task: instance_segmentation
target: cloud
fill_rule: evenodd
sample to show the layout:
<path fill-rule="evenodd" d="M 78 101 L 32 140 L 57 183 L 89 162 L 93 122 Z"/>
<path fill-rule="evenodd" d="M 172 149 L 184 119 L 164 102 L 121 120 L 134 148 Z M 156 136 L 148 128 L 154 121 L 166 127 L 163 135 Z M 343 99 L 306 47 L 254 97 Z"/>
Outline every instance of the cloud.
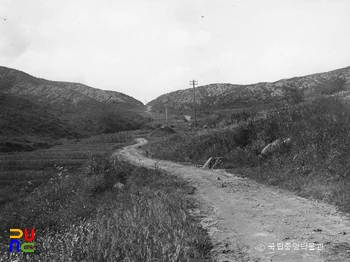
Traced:
<path fill-rule="evenodd" d="M 31 43 L 30 39 L 28 35 L 28 32 L 25 26 L 21 26 L 13 22 L 9 18 L 5 21 L 0 21 L 0 33 L 1 37 L 0 46 L 0 56 L 8 61 L 14 60 L 19 57 L 26 52 L 29 47 Z"/>

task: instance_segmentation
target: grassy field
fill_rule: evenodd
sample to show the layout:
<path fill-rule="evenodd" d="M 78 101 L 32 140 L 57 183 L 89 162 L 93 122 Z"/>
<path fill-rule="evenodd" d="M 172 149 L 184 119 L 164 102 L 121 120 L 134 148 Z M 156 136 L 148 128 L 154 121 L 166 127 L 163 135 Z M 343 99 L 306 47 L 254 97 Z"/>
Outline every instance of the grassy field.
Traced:
<path fill-rule="evenodd" d="M 166 175 L 159 171 L 136 167 L 110 158 L 110 153 L 116 149 L 132 142 L 134 137 L 141 137 L 150 132 L 130 132 L 93 137 L 71 143 L 67 142 L 52 148 L 31 153 L 22 153 L 2 156 L 2 170 L 6 170 L 2 175 L 2 180 L 8 183 L 2 183 L 1 193 L 4 188 L 13 196 L 5 200 L 0 212 L 0 245 L 0 261 L 202 261 L 211 261 L 209 254 L 212 247 L 207 232 L 200 227 L 197 220 L 188 213 L 196 204 L 188 193 L 190 191 L 186 183 L 172 176 Z M 35 228 L 35 252 L 27 254 L 23 253 L 9 253 L 9 228 Z M 114 187 L 115 183 L 121 183 L 125 186 Z"/>
<path fill-rule="evenodd" d="M 160 158 L 180 162 L 188 162 L 203 165 L 210 156 L 224 156 L 224 163 L 222 167 L 235 174 L 251 178 L 261 182 L 291 190 L 303 196 L 319 199 L 338 206 L 343 211 L 350 212 L 350 176 L 349 172 L 350 168 L 350 114 L 350 106 L 348 102 L 336 97 L 319 97 L 308 101 L 267 111 L 264 116 L 246 117 L 235 125 L 220 128 L 198 131 L 193 135 L 181 133 L 170 135 L 149 144 L 147 148 L 155 158 Z M 259 154 L 265 146 L 278 138 L 290 138 L 292 142 L 290 147 L 282 148 L 273 155 L 263 159 L 259 158 Z"/>
<path fill-rule="evenodd" d="M 101 135 L 79 140 L 61 141 L 61 144 L 47 149 L 43 149 L 31 152 L 24 152 L 0 153 L 0 206 L 6 203 L 31 192 L 35 187 L 52 179 L 57 178 L 58 174 L 64 175 L 78 168 L 89 159 L 98 156 L 108 154 L 116 149 L 124 146 L 133 142 L 133 134 L 138 134 L 135 132 L 133 133 L 122 132 L 114 134 L 109 134 Z"/>

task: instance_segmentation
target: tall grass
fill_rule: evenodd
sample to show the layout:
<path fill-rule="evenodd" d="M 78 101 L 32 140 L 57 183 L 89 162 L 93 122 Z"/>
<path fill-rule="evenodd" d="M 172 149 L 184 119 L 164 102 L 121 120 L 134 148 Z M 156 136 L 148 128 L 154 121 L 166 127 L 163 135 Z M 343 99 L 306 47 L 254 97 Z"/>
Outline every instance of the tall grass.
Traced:
<path fill-rule="evenodd" d="M 337 205 L 343 210 L 350 211 L 350 199 L 348 191 L 350 184 L 350 135 L 350 104 L 340 98 L 327 96 L 329 97 L 318 97 L 306 102 L 269 111 L 265 117 L 257 117 L 241 123 L 236 128 L 218 130 L 211 132 L 202 132 L 192 136 L 177 134 L 158 142 L 149 144 L 148 148 L 155 157 L 176 161 L 188 161 L 203 164 L 211 156 L 223 156 L 225 161 L 224 167 L 234 172 L 270 184 L 293 190 L 302 195 L 324 200 Z M 291 138 L 292 146 L 278 151 L 271 157 L 263 161 L 258 157 L 262 149 L 277 138 Z"/>
<path fill-rule="evenodd" d="M 0 231 L 4 233 L 1 239 L 0 256 L 0 261 L 209 261 L 210 241 L 205 231 L 198 226 L 198 221 L 190 215 L 188 211 L 195 204 L 185 194 L 187 187 L 186 183 L 171 176 L 165 175 L 159 171 L 136 167 L 129 164 L 101 157 L 92 159 L 81 170 L 50 182 L 33 191 L 29 196 L 7 204 L 0 213 Z M 10 228 L 25 228 L 35 228 L 36 232 L 35 245 L 35 252 L 28 255 L 21 253 L 8 253 L 8 246 L 9 241 L 8 234 Z M 117 182 L 126 184 L 124 188 L 118 189 L 113 186 Z"/>

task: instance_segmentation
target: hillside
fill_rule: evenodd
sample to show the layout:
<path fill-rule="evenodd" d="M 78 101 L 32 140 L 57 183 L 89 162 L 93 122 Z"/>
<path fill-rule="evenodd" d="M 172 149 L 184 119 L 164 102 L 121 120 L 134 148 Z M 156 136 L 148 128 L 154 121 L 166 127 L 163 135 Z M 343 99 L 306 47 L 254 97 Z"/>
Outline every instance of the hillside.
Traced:
<path fill-rule="evenodd" d="M 0 135 L 4 136 L 17 135 L 36 135 L 47 136 L 55 138 L 64 137 L 75 137 L 77 134 L 68 126 L 57 118 L 46 111 L 45 108 L 35 104 L 26 99 L 7 94 L 0 93 L 0 108 L 2 109 L 0 112 Z"/>
<path fill-rule="evenodd" d="M 134 112 L 143 109 L 144 105 L 139 101 L 122 93 L 111 91 L 106 91 L 90 87 L 82 84 L 65 82 L 51 81 L 38 78 L 17 70 L 4 67 L 0 67 L 0 124 L 1 128 L 0 133 L 0 141 L 4 142 L 11 141 L 15 138 L 25 142 L 29 135 L 36 138 L 34 140 L 46 138 L 54 139 L 61 138 L 67 138 L 87 136 L 102 133 L 108 133 L 139 128 L 146 121 L 143 117 Z"/>
<path fill-rule="evenodd" d="M 340 93 L 344 96 L 349 96 L 350 82 L 350 67 L 333 71 L 288 79 L 284 79 L 270 83 L 266 82 L 247 85 L 238 85 L 226 83 L 212 84 L 196 88 L 196 101 L 198 109 L 211 108 L 234 108 L 249 107 L 264 104 L 269 104 L 279 102 L 287 98 L 294 98 L 311 97 L 319 94 L 323 94 L 327 95 L 331 94 Z M 162 95 L 146 105 L 151 106 L 153 110 L 163 109 L 166 102 L 169 108 L 180 110 L 191 109 L 193 100 L 193 88 L 189 88 L 184 90 L 180 90 Z"/>
<path fill-rule="evenodd" d="M 46 112 L 45 108 L 35 104 L 26 99 L 20 98 L 12 95 L 0 93 L 0 152 L 30 150 L 32 150 L 38 147 L 45 147 L 49 146 L 48 142 L 52 142 L 52 140 L 64 137 L 69 138 L 75 138 L 80 135 L 71 127 L 50 113 Z"/>
<path fill-rule="evenodd" d="M 0 92 L 9 93 L 26 98 L 35 102 L 44 102 L 50 104 L 74 104 L 91 99 L 96 101 L 115 105 L 121 108 L 127 108 L 142 107 L 143 103 L 135 99 L 122 93 L 113 91 L 107 91 L 94 88 L 82 84 L 76 83 L 51 81 L 35 77 L 20 71 L 0 66 Z"/>

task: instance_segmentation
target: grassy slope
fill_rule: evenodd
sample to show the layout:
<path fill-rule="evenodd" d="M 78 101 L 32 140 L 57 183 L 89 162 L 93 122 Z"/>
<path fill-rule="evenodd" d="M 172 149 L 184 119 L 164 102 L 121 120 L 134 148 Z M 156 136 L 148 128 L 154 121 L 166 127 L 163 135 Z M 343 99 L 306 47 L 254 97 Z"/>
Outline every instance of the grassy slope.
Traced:
<path fill-rule="evenodd" d="M 62 138 L 86 137 L 97 134 L 139 129 L 146 122 L 145 118 L 129 109 L 142 110 L 143 106 L 141 102 L 121 93 L 100 90 L 79 84 L 62 82 L 57 82 L 36 78 L 20 71 L 3 67 L 0 67 L 0 152 L 17 151 L 27 151 L 39 148 L 38 143 L 50 145 L 53 139 Z"/>
<path fill-rule="evenodd" d="M 9 137 L 27 137 L 29 136 L 55 139 L 64 137 L 68 138 L 79 137 L 90 134 L 109 133 L 140 128 L 145 119 L 136 113 L 131 112 L 90 99 L 73 104 L 66 102 L 59 105 L 44 105 L 35 103 L 24 98 L 9 94 L 0 93 L 0 136 Z"/>
<path fill-rule="evenodd" d="M 43 170 L 41 179 L 45 181 L 32 190 L 25 192 L 17 199 L 7 203 L 0 211 L 0 231 L 5 233 L 0 235 L 0 260 L 13 261 L 77 261 L 209 261 L 209 253 L 211 246 L 207 233 L 198 226 L 198 222 L 189 214 L 188 209 L 193 207 L 194 203 L 186 194 L 188 185 L 184 182 L 155 170 L 140 168 L 103 157 L 106 148 L 114 147 L 116 142 L 127 143 L 132 137 L 129 132 L 122 135 L 105 135 L 87 139 L 72 145 L 63 145 L 57 148 L 51 148 L 51 153 L 42 151 L 37 160 L 29 157 L 18 164 L 17 169 L 25 163 L 33 168 L 38 165 L 51 167 L 50 173 Z M 8 234 L 10 227 L 15 228 L 34 227 L 36 231 L 35 244 L 35 252 L 27 257 L 20 253 L 10 255 L 8 248 L 9 239 Z M 71 158 L 79 162 L 80 168 L 69 168 Z M 125 183 L 125 188 L 120 190 L 112 186 L 117 182 Z M 36 177 L 26 177 L 27 181 L 35 182 Z M 65 153 L 74 148 L 70 155 L 65 158 Z M 94 157 L 84 161 L 93 152 Z M 53 163 L 56 163 L 56 170 L 52 170 Z M 139 132 L 135 136 L 143 135 Z M 69 170 L 64 171 L 63 166 Z M 33 160 L 36 164 L 32 165 Z"/>
<path fill-rule="evenodd" d="M 73 104 L 71 101 L 65 101 L 59 104 L 54 104 L 50 105 L 50 112 L 58 118 L 68 124 L 80 133 L 87 136 L 92 134 L 94 135 L 102 133 L 111 133 L 128 130 L 134 130 L 140 128 L 146 120 L 141 116 L 134 112 L 129 111 L 112 104 L 104 103 L 88 98 Z"/>
<path fill-rule="evenodd" d="M 12 95 L 0 93 L 0 152 L 28 150 L 29 151 L 39 147 L 44 147 L 49 145 L 53 139 L 57 139 L 65 137 L 70 138 L 79 137 L 78 133 L 71 127 L 67 124 L 59 120 L 58 118 L 46 111 L 46 108 L 35 104 L 26 99 L 20 98 Z M 39 137 L 42 139 L 35 139 Z"/>
<path fill-rule="evenodd" d="M 226 161 L 224 167 L 234 172 L 263 182 L 292 190 L 304 196 L 308 196 L 326 201 L 339 206 L 342 210 L 350 211 L 350 195 L 349 191 L 350 183 L 350 164 L 348 160 L 350 156 L 350 108 L 348 103 L 336 97 L 320 97 L 310 101 L 272 111 L 264 118 L 250 120 L 240 122 L 238 127 L 230 129 L 221 129 L 202 131 L 193 136 L 182 134 L 174 135 L 149 145 L 149 150 L 158 158 L 202 164 L 211 156 L 224 156 Z M 264 146 L 276 139 L 290 137 L 292 141 L 292 147 L 280 151 L 268 159 L 261 161 L 258 156 Z"/>

